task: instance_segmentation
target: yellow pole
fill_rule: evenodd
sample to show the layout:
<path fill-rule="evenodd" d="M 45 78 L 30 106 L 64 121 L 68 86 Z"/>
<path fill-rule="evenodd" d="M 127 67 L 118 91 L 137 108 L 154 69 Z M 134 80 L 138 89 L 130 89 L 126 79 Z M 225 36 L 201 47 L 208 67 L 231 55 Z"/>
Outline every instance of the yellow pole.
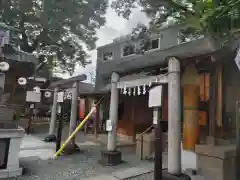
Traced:
<path fill-rule="evenodd" d="M 91 115 L 96 109 L 96 107 L 93 107 L 91 110 L 83 120 L 72 133 L 62 145 L 60 149 L 55 153 L 54 157 L 55 159 L 61 154 L 65 147 L 69 142 L 76 134 L 82 127 L 89 118 Z"/>

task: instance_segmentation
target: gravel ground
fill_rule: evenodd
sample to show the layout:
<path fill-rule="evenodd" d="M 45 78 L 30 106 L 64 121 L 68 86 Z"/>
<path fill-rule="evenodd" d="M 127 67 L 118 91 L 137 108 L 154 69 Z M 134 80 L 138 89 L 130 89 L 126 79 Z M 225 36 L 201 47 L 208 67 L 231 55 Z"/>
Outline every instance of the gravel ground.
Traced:
<path fill-rule="evenodd" d="M 123 169 L 137 166 L 141 163 L 140 159 L 136 156 L 134 152 L 128 148 L 122 150 L 123 160 L 126 162 L 114 167 L 105 167 L 99 164 L 100 154 L 101 150 L 106 147 L 102 144 L 97 145 L 81 147 L 84 153 L 78 153 L 73 155 L 63 156 L 56 160 L 41 160 L 35 157 L 31 157 L 25 158 L 20 159 L 20 164 L 24 169 L 24 175 L 20 177 L 6 178 L 6 180 L 81 180 L 86 178 L 103 174 L 108 174 Z M 84 136 L 81 136 L 76 138 L 79 140 L 76 142 L 84 142 Z M 45 135 L 35 135 L 42 139 Z"/>
<path fill-rule="evenodd" d="M 24 166 L 24 175 L 20 177 L 11 178 L 7 178 L 7 180 L 75 180 L 84 179 L 88 177 L 95 176 L 102 174 L 107 174 L 122 169 L 133 167 L 139 165 L 140 161 L 132 154 L 127 153 L 123 155 L 123 159 L 128 161 L 116 167 L 105 167 L 99 164 L 100 155 L 99 151 L 95 148 L 96 149 L 91 149 L 87 151 L 86 150 L 82 153 L 72 155 L 64 157 L 61 157 L 57 160 L 40 160 L 32 157 L 28 158 L 20 159 L 20 163 L 23 168 Z"/>

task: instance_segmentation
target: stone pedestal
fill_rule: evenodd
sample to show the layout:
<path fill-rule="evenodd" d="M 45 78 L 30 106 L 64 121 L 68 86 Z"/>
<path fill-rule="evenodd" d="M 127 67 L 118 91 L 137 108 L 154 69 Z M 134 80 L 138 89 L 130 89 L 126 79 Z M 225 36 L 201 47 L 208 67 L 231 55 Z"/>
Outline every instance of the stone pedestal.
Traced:
<path fill-rule="evenodd" d="M 22 175 L 22 168 L 19 167 L 19 160 L 18 158 L 20 150 L 20 145 L 22 140 L 24 136 L 24 129 L 23 129 L 17 128 L 19 129 L 0 129 L 0 141 L 1 139 L 3 143 L 6 142 L 6 148 L 5 150 L 1 149 L 0 151 L 6 151 L 4 160 L 6 165 L 6 167 L 2 167 L 2 169 L 0 169 L 0 179 L 2 178 L 6 178 L 18 176 Z"/>
<path fill-rule="evenodd" d="M 228 145 L 224 146 L 216 145 L 196 145 L 195 152 L 196 150 L 197 158 L 197 168 L 200 173 L 200 174 L 204 176 L 204 178 L 214 180 L 236 180 L 235 174 L 235 170 L 236 148 L 234 145 Z"/>
<path fill-rule="evenodd" d="M 105 150 L 106 151 L 102 151 L 101 155 L 101 159 L 100 162 L 102 165 L 109 166 L 115 166 L 120 164 L 121 162 L 122 164 L 121 152 L 119 151 L 109 151 Z"/>
<path fill-rule="evenodd" d="M 48 136 L 44 138 L 44 142 L 56 142 L 56 138 L 57 139 L 55 135 L 53 133 L 52 135 L 48 135 Z"/>

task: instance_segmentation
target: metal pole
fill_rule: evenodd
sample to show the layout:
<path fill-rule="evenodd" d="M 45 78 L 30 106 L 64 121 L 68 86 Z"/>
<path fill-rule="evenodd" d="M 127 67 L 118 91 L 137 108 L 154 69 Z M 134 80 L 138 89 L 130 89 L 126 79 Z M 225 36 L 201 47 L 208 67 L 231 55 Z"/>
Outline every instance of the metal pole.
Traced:
<path fill-rule="evenodd" d="M 95 119 L 94 118 L 95 125 L 95 129 L 94 134 L 95 132 L 95 137 L 98 138 L 99 127 L 100 113 L 100 103 L 99 103 L 96 108 Z M 96 101 L 95 99 L 95 103 L 98 101 L 98 97 Z"/>
<path fill-rule="evenodd" d="M 162 180 L 162 133 L 160 121 L 161 121 L 161 109 L 160 107 L 158 108 L 154 108 L 153 111 L 153 118 L 156 118 L 155 122 L 157 122 L 157 124 L 155 124 L 155 131 L 154 129 L 155 135 L 155 150 L 154 167 L 154 180 Z"/>
<path fill-rule="evenodd" d="M 239 105 L 240 101 L 237 101 L 236 104 L 236 118 L 235 116 L 236 120 L 236 179 L 239 179 L 240 177 L 240 170 L 239 168 L 240 164 L 240 133 L 239 135 L 240 131 L 239 133 L 240 129 L 239 116 Z"/>
<path fill-rule="evenodd" d="M 28 121 L 27 134 L 29 135 L 31 131 L 31 127 L 33 118 L 33 108 L 35 107 L 31 107 L 32 104 L 30 104 L 30 109 L 29 117 Z M 34 106 L 35 105 L 33 105 L 33 106 Z"/>
<path fill-rule="evenodd" d="M 116 131 L 117 127 L 118 113 L 118 102 L 119 98 L 117 86 L 117 82 L 119 81 L 119 75 L 115 73 L 112 73 L 111 82 L 111 91 L 110 108 L 110 115 L 109 115 L 111 122 L 112 126 L 112 130 L 108 132 L 108 139 L 107 150 L 110 151 L 115 151 L 116 149 Z"/>

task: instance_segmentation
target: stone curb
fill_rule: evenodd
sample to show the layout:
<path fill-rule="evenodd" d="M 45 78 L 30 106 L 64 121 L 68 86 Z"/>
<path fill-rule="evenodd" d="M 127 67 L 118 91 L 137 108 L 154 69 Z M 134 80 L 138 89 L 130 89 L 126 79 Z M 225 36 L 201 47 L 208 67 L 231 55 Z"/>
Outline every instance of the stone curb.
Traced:
<path fill-rule="evenodd" d="M 110 174 L 96 176 L 96 177 L 87 178 L 87 180 L 125 180 L 131 178 L 140 176 L 145 174 L 152 173 L 154 170 L 154 165 L 149 163 L 150 164 L 141 165 L 137 167 L 134 167 L 121 170 L 114 172 L 109 175 Z"/>

